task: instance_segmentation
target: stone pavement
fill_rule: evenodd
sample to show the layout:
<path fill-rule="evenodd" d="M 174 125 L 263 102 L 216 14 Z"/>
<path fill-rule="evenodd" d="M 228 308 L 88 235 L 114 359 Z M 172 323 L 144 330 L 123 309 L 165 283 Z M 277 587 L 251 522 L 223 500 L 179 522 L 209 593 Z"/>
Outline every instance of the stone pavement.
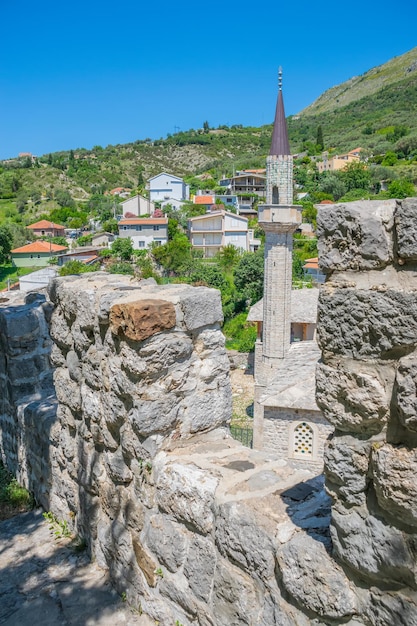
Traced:
<path fill-rule="evenodd" d="M 71 547 L 69 538 L 56 539 L 42 515 L 42 511 L 38 510 L 20 515 L 0 523 L 0 624 L 10 626 L 152 626 L 156 623 L 146 616 L 137 614 L 125 604 L 109 583 L 105 572 L 90 561 L 86 552 L 78 553 Z"/>

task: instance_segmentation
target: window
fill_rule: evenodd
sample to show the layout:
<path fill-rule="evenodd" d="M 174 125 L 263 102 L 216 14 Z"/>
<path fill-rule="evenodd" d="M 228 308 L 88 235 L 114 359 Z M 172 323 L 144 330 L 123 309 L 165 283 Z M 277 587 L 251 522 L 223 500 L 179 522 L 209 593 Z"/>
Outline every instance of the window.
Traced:
<path fill-rule="evenodd" d="M 158 231 L 159 229 L 159 225 L 154 225 L 153 228 L 154 231 Z"/>
<path fill-rule="evenodd" d="M 155 246 L 159 246 L 163 243 L 161 241 L 155 240 L 154 239 L 154 244 Z"/>
<path fill-rule="evenodd" d="M 142 226 L 140 225 L 136 225 L 135 229 L 136 231 L 140 231 L 142 230 Z"/>
<path fill-rule="evenodd" d="M 313 454 L 313 431 L 310 425 L 305 422 L 301 422 L 296 426 L 294 430 L 293 447 L 294 456 L 299 457 L 308 458 L 312 458 Z"/>
<path fill-rule="evenodd" d="M 145 247 L 145 243 L 144 241 L 140 241 L 138 242 L 139 248 L 143 248 Z"/>
<path fill-rule="evenodd" d="M 127 226 L 123 226 L 123 230 L 126 231 L 127 230 Z"/>

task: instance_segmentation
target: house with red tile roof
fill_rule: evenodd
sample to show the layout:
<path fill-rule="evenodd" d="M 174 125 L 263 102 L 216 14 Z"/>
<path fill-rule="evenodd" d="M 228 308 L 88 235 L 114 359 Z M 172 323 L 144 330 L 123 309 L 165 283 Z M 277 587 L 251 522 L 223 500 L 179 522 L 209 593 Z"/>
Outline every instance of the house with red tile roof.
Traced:
<path fill-rule="evenodd" d="M 47 266 L 51 258 L 64 254 L 67 250 L 67 247 L 59 245 L 46 241 L 36 241 L 27 245 L 11 250 L 12 264 L 17 267 L 40 267 Z"/>
<path fill-rule="evenodd" d="M 49 220 L 42 220 L 32 224 L 26 227 L 31 230 L 35 236 L 40 237 L 48 236 L 51 237 L 61 236 L 65 236 L 65 229 L 63 225 L 56 224 Z"/>
<path fill-rule="evenodd" d="M 132 239 L 134 249 L 143 249 L 147 248 L 152 244 L 161 245 L 167 243 L 168 239 L 168 218 L 129 218 L 121 219 L 118 224 L 119 230 L 119 237 Z"/>

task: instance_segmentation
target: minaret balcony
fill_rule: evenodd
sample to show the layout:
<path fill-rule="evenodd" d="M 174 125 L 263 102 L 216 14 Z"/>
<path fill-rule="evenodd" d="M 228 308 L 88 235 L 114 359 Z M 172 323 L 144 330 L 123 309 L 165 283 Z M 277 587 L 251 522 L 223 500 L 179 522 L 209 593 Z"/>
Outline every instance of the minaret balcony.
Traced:
<path fill-rule="evenodd" d="M 258 220 L 259 226 L 265 230 L 279 228 L 286 230 L 294 230 L 302 223 L 302 207 L 297 205 L 277 205 L 270 204 L 266 205 L 258 205 Z"/>

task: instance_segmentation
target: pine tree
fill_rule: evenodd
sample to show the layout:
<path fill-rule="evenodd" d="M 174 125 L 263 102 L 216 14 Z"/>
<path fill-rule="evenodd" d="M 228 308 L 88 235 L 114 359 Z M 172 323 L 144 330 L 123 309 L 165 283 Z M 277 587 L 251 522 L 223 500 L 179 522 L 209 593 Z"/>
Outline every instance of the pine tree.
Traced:
<path fill-rule="evenodd" d="M 317 148 L 322 151 L 324 148 L 323 132 L 322 127 L 320 124 L 317 129 L 317 141 L 316 139 Z"/>

